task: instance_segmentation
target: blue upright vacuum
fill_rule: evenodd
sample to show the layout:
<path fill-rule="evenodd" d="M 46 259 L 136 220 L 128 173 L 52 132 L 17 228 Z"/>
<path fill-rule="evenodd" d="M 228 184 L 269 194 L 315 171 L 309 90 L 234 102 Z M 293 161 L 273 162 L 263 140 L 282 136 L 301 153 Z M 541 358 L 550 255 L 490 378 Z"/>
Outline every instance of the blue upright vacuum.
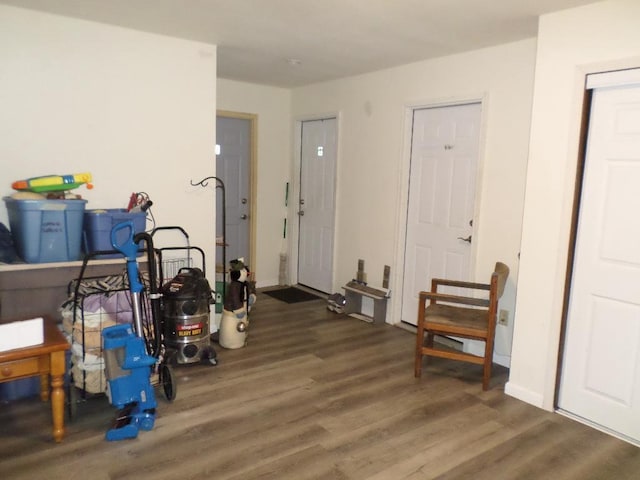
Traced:
<path fill-rule="evenodd" d="M 156 364 L 156 358 L 146 354 L 144 341 L 133 332 L 131 325 L 121 324 L 103 329 L 104 354 L 108 383 L 107 393 L 111 404 L 119 409 L 117 416 L 111 428 L 106 432 L 106 439 L 112 441 L 138 437 L 138 430 L 150 430 L 154 427 L 156 409 L 157 405 L 153 388 L 150 381 L 151 368 Z"/>
<path fill-rule="evenodd" d="M 167 399 L 171 401 L 175 398 L 176 388 L 170 366 L 159 360 L 162 355 L 162 347 L 160 317 L 160 295 L 157 288 L 155 256 L 151 235 L 144 233 L 134 234 L 134 225 L 132 221 L 127 221 L 114 226 L 111 232 L 111 241 L 114 248 L 125 256 L 133 311 L 133 325 L 123 324 L 105 328 L 102 333 L 106 375 L 108 382 L 107 392 L 111 404 L 120 410 L 111 428 L 106 432 L 106 439 L 111 441 L 137 437 L 139 430 L 151 430 L 154 425 L 157 405 L 154 391 L 151 381 L 151 375 L 157 370 Z M 148 256 L 150 313 L 144 319 L 142 295 L 144 288 L 140 278 L 137 261 L 140 242 L 144 242 Z"/>

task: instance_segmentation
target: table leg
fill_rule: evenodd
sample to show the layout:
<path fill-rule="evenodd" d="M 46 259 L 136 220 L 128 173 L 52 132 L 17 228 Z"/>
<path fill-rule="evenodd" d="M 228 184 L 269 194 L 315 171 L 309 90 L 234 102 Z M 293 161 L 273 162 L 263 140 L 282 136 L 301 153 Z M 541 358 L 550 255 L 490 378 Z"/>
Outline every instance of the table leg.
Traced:
<path fill-rule="evenodd" d="M 49 378 L 49 374 L 45 372 L 45 374 L 40 375 L 40 395 L 41 401 L 46 402 L 49 400 L 50 390 Z"/>
<path fill-rule="evenodd" d="M 53 426 L 53 437 L 56 442 L 61 442 L 64 435 L 64 397 L 63 380 L 65 369 L 65 357 L 64 352 L 55 352 L 51 354 L 51 402 Z"/>

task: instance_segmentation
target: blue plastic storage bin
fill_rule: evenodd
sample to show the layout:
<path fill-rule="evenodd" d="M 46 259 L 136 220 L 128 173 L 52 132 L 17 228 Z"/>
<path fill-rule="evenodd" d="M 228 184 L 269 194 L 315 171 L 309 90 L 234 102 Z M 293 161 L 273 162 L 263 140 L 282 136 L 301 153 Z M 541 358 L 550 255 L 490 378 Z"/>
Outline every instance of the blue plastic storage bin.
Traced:
<path fill-rule="evenodd" d="M 83 247 L 86 253 L 100 251 L 113 250 L 111 242 L 111 231 L 114 226 L 125 221 L 132 221 L 134 226 L 134 234 L 144 232 L 146 227 L 146 212 L 129 212 L 125 209 L 98 209 L 84 211 Z M 129 229 L 124 229 L 117 232 L 116 237 L 119 244 L 123 243 L 127 240 L 129 233 Z M 117 258 L 123 256 L 120 254 L 99 255 L 98 258 Z"/>
<path fill-rule="evenodd" d="M 8 402 L 31 397 L 36 396 L 40 394 L 40 377 L 31 377 L 0 383 L 0 402 Z"/>
<path fill-rule="evenodd" d="M 11 233 L 19 256 L 28 263 L 39 263 L 70 261 L 79 260 L 81 253 L 83 216 L 87 200 L 21 200 L 8 197 L 4 198 L 8 213 Z"/>

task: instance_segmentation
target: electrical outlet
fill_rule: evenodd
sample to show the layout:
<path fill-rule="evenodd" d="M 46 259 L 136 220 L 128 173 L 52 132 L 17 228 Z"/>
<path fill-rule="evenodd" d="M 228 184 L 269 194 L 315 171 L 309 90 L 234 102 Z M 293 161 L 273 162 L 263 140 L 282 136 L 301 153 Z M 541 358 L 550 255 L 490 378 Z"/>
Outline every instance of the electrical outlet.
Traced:
<path fill-rule="evenodd" d="M 509 312 L 506 310 L 501 310 L 499 311 L 498 322 L 499 324 L 504 326 L 508 326 L 509 322 Z"/>

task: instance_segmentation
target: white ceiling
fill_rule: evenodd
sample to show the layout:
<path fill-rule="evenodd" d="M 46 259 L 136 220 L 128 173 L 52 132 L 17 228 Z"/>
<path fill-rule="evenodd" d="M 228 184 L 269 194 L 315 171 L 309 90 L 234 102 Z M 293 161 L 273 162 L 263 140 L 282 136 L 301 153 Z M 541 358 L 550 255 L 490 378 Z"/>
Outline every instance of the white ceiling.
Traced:
<path fill-rule="evenodd" d="M 247 0 L 0 0 L 1 3 L 218 45 L 218 77 L 283 87 L 293 87 L 382 69 L 394 66 L 532 37 L 537 34 L 537 17 L 542 14 L 591 3 L 595 0 Z M 290 65 L 290 59 L 300 60 L 300 65 Z"/>

